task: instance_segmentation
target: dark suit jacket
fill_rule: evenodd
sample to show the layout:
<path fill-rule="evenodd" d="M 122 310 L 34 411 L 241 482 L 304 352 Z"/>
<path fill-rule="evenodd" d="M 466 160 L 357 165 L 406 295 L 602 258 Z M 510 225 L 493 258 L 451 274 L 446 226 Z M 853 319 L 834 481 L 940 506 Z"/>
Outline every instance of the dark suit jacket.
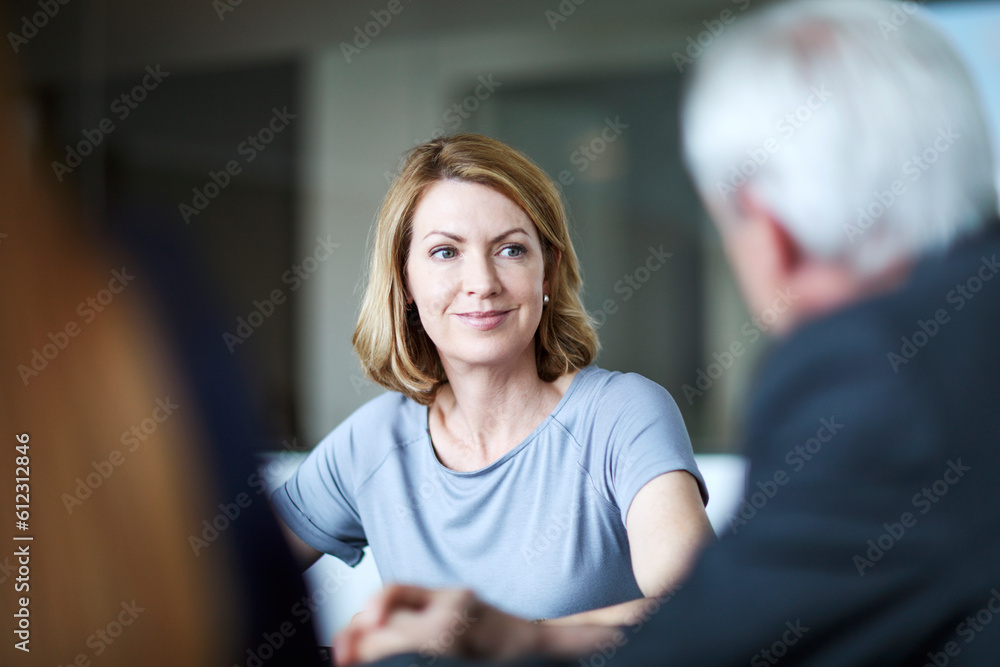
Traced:
<path fill-rule="evenodd" d="M 744 502 L 729 534 L 706 550 L 688 581 L 652 618 L 622 629 L 619 645 L 608 645 L 576 665 L 773 665 L 1000 665 L 1000 263 L 1000 234 L 995 224 L 987 234 L 958 244 L 945 255 L 921 262 L 903 289 L 847 308 L 803 327 L 776 348 L 762 368 L 749 413 L 746 450 L 752 468 Z M 412 657 L 387 663 L 404 666 L 423 662 Z"/>

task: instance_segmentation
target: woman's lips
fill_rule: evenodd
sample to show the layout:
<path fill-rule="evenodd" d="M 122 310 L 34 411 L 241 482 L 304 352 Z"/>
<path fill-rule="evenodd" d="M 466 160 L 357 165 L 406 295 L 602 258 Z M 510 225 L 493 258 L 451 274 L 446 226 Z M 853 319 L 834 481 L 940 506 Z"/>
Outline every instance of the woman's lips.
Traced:
<path fill-rule="evenodd" d="M 479 330 L 485 331 L 493 329 L 499 326 L 504 322 L 511 311 L 484 311 L 482 312 L 471 312 L 458 314 L 458 317 L 466 324 Z"/>

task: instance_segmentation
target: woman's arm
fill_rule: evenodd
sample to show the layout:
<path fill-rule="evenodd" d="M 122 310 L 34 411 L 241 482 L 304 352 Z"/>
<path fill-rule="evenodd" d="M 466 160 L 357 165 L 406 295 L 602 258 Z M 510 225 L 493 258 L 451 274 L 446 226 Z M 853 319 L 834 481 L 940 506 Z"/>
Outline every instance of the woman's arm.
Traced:
<path fill-rule="evenodd" d="M 277 512 L 273 512 L 276 520 L 280 526 L 288 544 L 300 568 L 303 572 L 311 567 L 323 554 L 300 538 L 284 521 Z"/>
<path fill-rule="evenodd" d="M 715 537 L 704 508 L 697 482 L 691 474 L 685 471 L 673 471 L 656 477 L 641 488 L 628 509 L 626 521 L 633 570 L 637 583 L 645 598 L 555 619 L 545 620 L 547 624 L 587 624 L 630 625 L 642 614 L 649 603 L 648 598 L 664 597 L 683 580 L 700 549 L 708 539 Z"/>

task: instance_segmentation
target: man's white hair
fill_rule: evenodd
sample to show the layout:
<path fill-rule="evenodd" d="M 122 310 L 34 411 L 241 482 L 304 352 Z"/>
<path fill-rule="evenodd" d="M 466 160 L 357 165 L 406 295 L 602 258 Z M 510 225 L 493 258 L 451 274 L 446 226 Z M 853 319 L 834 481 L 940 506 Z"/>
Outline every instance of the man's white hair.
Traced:
<path fill-rule="evenodd" d="M 779 4 L 729 26 L 701 58 L 689 87 L 682 112 L 686 158 L 702 196 L 735 207 L 742 188 L 775 215 L 804 251 L 814 257 L 844 262 L 863 274 L 873 274 L 895 262 L 945 247 L 997 217 L 997 196 L 989 137 L 981 105 L 965 67 L 944 36 L 916 13 L 916 5 L 872 0 L 807 0 Z"/>

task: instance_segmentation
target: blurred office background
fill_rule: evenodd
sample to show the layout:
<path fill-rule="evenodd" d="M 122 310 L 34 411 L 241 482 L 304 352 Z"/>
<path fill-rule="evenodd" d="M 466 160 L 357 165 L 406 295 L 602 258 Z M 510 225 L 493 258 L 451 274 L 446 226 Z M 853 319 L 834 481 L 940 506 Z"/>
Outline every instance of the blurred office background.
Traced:
<path fill-rule="evenodd" d="M 354 409 L 381 391 L 362 378 L 350 342 L 363 283 L 371 224 L 403 151 L 436 135 L 458 131 L 481 132 L 509 142 L 537 161 L 562 188 L 584 272 L 586 306 L 600 325 L 602 367 L 645 374 L 670 390 L 686 419 L 697 453 L 730 452 L 738 446 L 738 422 L 756 360 L 766 349 L 767 338 L 749 336 L 751 315 L 742 305 L 713 230 L 701 208 L 680 160 L 677 109 L 685 72 L 719 32 L 761 3 L 744 0 L 567 0 L 447 1 L 187 0 L 136 3 L 123 0 L 35 0 L 4 3 L 7 40 L 29 83 L 25 108 L 38 139 L 54 166 L 52 176 L 83 202 L 93 224 L 177 247 L 175 272 L 197 276 L 219 312 L 218 354 L 234 356 L 260 391 L 273 427 L 274 448 L 308 449 Z M 1000 116 L 1000 12 L 996 3 L 927 3 L 972 62 L 995 119 Z M 286 300 L 267 306 L 276 289 Z M 745 353 L 730 357 L 735 342 Z"/>
<path fill-rule="evenodd" d="M 586 306 L 600 326 L 602 367 L 642 373 L 669 389 L 681 409 L 714 497 L 708 511 L 718 531 L 742 496 L 742 463 L 710 454 L 738 452 L 738 424 L 755 364 L 768 345 L 742 304 L 714 233 L 680 161 L 678 105 L 685 73 L 717 34 L 763 3 L 746 0 L 404 0 L 338 1 L 188 0 L 133 2 L 122 0 L 19 0 L 3 4 L 7 42 L 26 78 L 25 113 L 54 180 L 85 207 L 91 225 L 162 259 L 156 270 L 195 284 L 220 315 L 214 350 L 239 362 L 269 418 L 272 450 L 307 450 L 379 389 L 363 379 L 350 342 L 362 289 L 372 221 L 404 151 L 434 136 L 459 131 L 481 132 L 513 144 L 538 162 L 562 189 L 584 273 Z M 974 70 L 996 126 L 1000 128 L 1000 2 L 922 4 L 950 33 Z M 334 558 L 324 558 L 307 575 L 314 594 L 337 592 L 316 619 L 319 637 L 330 637 L 380 584 L 371 557 L 351 573 Z M 291 473 L 299 457 L 281 454 L 263 466 L 272 485 Z M 138 282 L 149 267 L 133 266 Z"/>

